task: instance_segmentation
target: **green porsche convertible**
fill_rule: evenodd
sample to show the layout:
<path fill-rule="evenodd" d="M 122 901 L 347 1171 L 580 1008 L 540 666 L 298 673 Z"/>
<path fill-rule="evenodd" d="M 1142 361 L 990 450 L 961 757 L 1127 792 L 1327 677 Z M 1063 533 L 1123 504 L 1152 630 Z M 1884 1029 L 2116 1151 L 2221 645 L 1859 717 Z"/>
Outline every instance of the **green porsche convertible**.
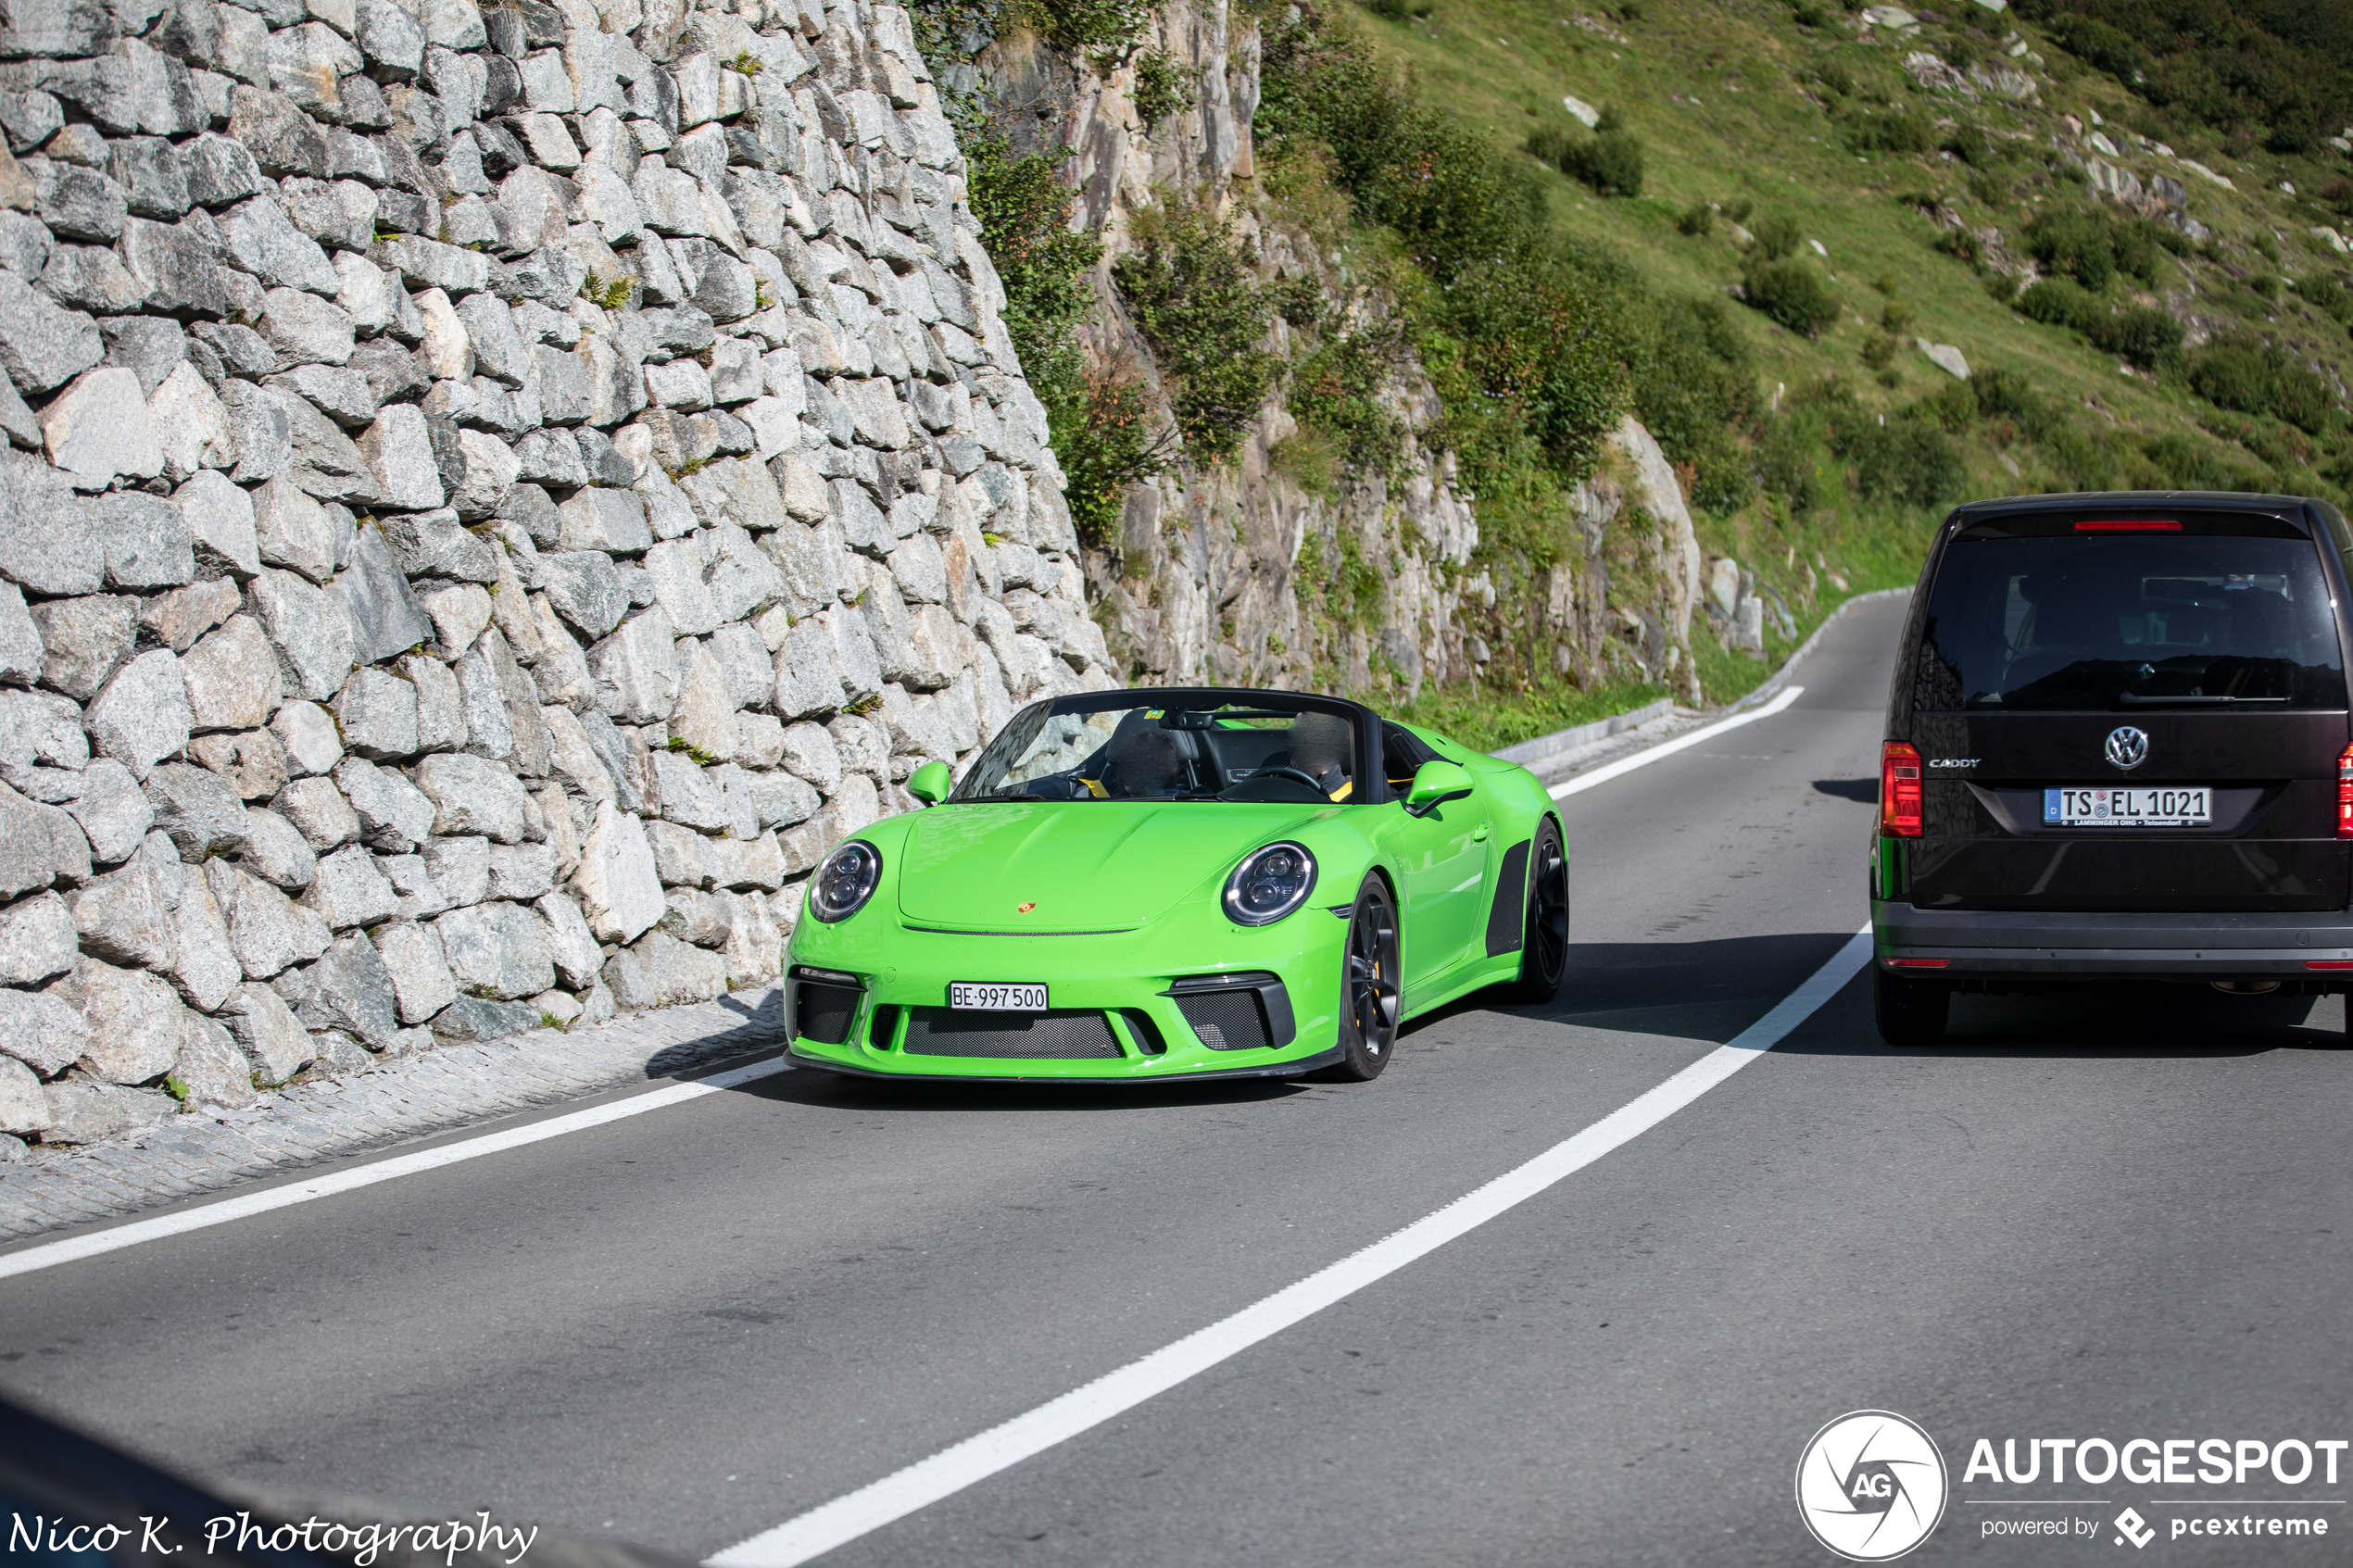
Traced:
<path fill-rule="evenodd" d="M 945 763 L 926 763 L 907 785 L 929 809 L 881 821 L 835 847 L 812 873 L 786 956 L 786 1022 L 796 1061 L 838 1073 L 893 1077 L 1148 1081 L 1308 1073 L 1367 1081 L 1387 1066 L 1403 1021 L 1486 985 L 1504 984 L 1519 1000 L 1550 1000 L 1562 981 L 1568 944 L 1567 864 L 1552 800 L 1530 772 L 1340 699 L 1256 689 L 1151 689 L 1076 694 L 1039 702 L 1018 712 L 953 785 Z"/>

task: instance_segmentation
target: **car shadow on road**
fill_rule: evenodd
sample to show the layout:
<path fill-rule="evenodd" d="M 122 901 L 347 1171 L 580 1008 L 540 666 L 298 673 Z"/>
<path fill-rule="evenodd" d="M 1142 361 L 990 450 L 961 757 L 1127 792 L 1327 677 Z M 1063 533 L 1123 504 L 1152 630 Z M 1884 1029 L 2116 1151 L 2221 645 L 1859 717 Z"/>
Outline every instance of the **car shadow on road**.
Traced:
<path fill-rule="evenodd" d="M 954 1081 L 868 1078 L 799 1067 L 740 1085 L 734 1092 L 815 1107 L 900 1112 L 1078 1112 L 1257 1104 L 1282 1099 L 1320 1086 L 1312 1081 L 1264 1078 L 1153 1083 Z"/>
<path fill-rule="evenodd" d="M 1956 997 L 1947 1038 L 1932 1047 L 1890 1047 L 1879 1039 L 1873 1021 L 1869 975 L 1864 971 L 1776 1047 L 1784 1053 L 1838 1055 L 2107 1056 L 2192 1059 L 2343 1047 L 2340 1000 L 2331 997 L 2224 995 L 2204 985 L 2072 987 L 2039 994 Z M 1850 933 L 1814 931 L 1700 941 L 1573 944 L 1564 985 L 1549 1004 L 1512 1004 L 1492 990 L 1475 994 L 1413 1022 L 1407 1035 L 1484 1010 L 1606 1032 L 1725 1042 L 1734 1038 L 1818 969 L 1849 938 Z"/>
<path fill-rule="evenodd" d="M 2346 1047 L 2337 997 L 2225 995 L 2204 985 L 2083 986 L 2027 995 L 1964 995 L 1954 997 L 1945 1037 L 1930 1046 L 1889 1047 L 1879 1038 L 1873 1022 L 1869 976 L 1865 972 L 1775 1047 L 1780 1054 L 1921 1058 L 2204 1060 L 2255 1057 L 2276 1051 L 2337 1051 Z"/>
<path fill-rule="evenodd" d="M 1842 799 L 1867 805 L 1878 805 L 1880 781 L 1873 777 L 1850 779 L 1812 781 L 1812 787 L 1816 792 Z"/>
<path fill-rule="evenodd" d="M 1572 943 L 1563 985 L 1551 1002 L 1517 1004 L 1492 989 L 1473 994 L 1413 1022 L 1408 1034 L 1482 1010 L 1618 1033 L 1728 1041 L 1835 953 L 1852 933 L 1817 931 L 1692 942 Z"/>

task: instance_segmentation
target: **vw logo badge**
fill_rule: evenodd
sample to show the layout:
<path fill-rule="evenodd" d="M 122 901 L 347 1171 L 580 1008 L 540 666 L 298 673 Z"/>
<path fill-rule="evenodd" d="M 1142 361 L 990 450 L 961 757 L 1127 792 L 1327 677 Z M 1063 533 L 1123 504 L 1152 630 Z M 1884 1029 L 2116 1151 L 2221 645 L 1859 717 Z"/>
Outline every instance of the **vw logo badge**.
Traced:
<path fill-rule="evenodd" d="M 2128 771 L 2136 767 L 2145 760 L 2148 752 L 2149 739 L 2145 733 L 2135 727 L 2127 725 L 2115 728 L 2107 738 L 2104 748 L 2106 759 L 2118 769 Z"/>

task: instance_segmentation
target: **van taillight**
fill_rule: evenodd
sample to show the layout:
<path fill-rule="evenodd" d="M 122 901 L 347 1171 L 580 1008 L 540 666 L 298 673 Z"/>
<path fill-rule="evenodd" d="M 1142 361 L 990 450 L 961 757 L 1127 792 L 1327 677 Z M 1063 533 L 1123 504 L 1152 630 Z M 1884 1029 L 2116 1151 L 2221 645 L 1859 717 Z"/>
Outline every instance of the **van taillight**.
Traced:
<path fill-rule="evenodd" d="M 2353 838 L 2353 746 L 2349 746 L 2340 754 L 2338 768 L 2336 819 L 2336 836 L 2341 839 Z"/>
<path fill-rule="evenodd" d="M 1880 792 L 1882 833 L 1894 835 L 1919 836 L 1922 832 L 1922 771 L 1919 753 L 1908 743 L 1888 742 L 1883 745 Z M 2347 815 L 2353 804 L 2340 806 L 2340 835 L 2353 832 L 2353 816 Z M 2340 798 L 2353 803 L 2353 796 L 2345 793 L 2353 787 L 2353 772 L 2343 772 L 2347 783 L 2340 784 Z M 2348 759 L 2353 759 L 2353 748 L 2348 748 Z"/>

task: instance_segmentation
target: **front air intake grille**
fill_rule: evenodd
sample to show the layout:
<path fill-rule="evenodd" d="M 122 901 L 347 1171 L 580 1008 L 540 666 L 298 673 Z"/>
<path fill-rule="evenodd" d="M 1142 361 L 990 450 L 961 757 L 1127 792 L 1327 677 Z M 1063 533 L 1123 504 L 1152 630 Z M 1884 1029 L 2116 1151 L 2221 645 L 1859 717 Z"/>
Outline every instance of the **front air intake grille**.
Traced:
<path fill-rule="evenodd" d="M 863 993 L 854 986 L 826 985 L 804 979 L 796 981 L 797 990 L 794 1023 L 798 1036 L 831 1046 L 846 1042 Z"/>
<path fill-rule="evenodd" d="M 1239 989 L 1223 993 L 1178 993 L 1173 999 L 1193 1031 L 1210 1049 L 1217 1050 L 1261 1049 L 1272 1044 L 1257 991 L 1250 989 Z"/>
<path fill-rule="evenodd" d="M 935 1008 L 911 1009 L 903 1049 L 907 1054 L 947 1057 L 1030 1060 L 1119 1059 L 1123 1054 L 1101 1011 L 1060 1009 L 1038 1014 L 972 1013 Z"/>

